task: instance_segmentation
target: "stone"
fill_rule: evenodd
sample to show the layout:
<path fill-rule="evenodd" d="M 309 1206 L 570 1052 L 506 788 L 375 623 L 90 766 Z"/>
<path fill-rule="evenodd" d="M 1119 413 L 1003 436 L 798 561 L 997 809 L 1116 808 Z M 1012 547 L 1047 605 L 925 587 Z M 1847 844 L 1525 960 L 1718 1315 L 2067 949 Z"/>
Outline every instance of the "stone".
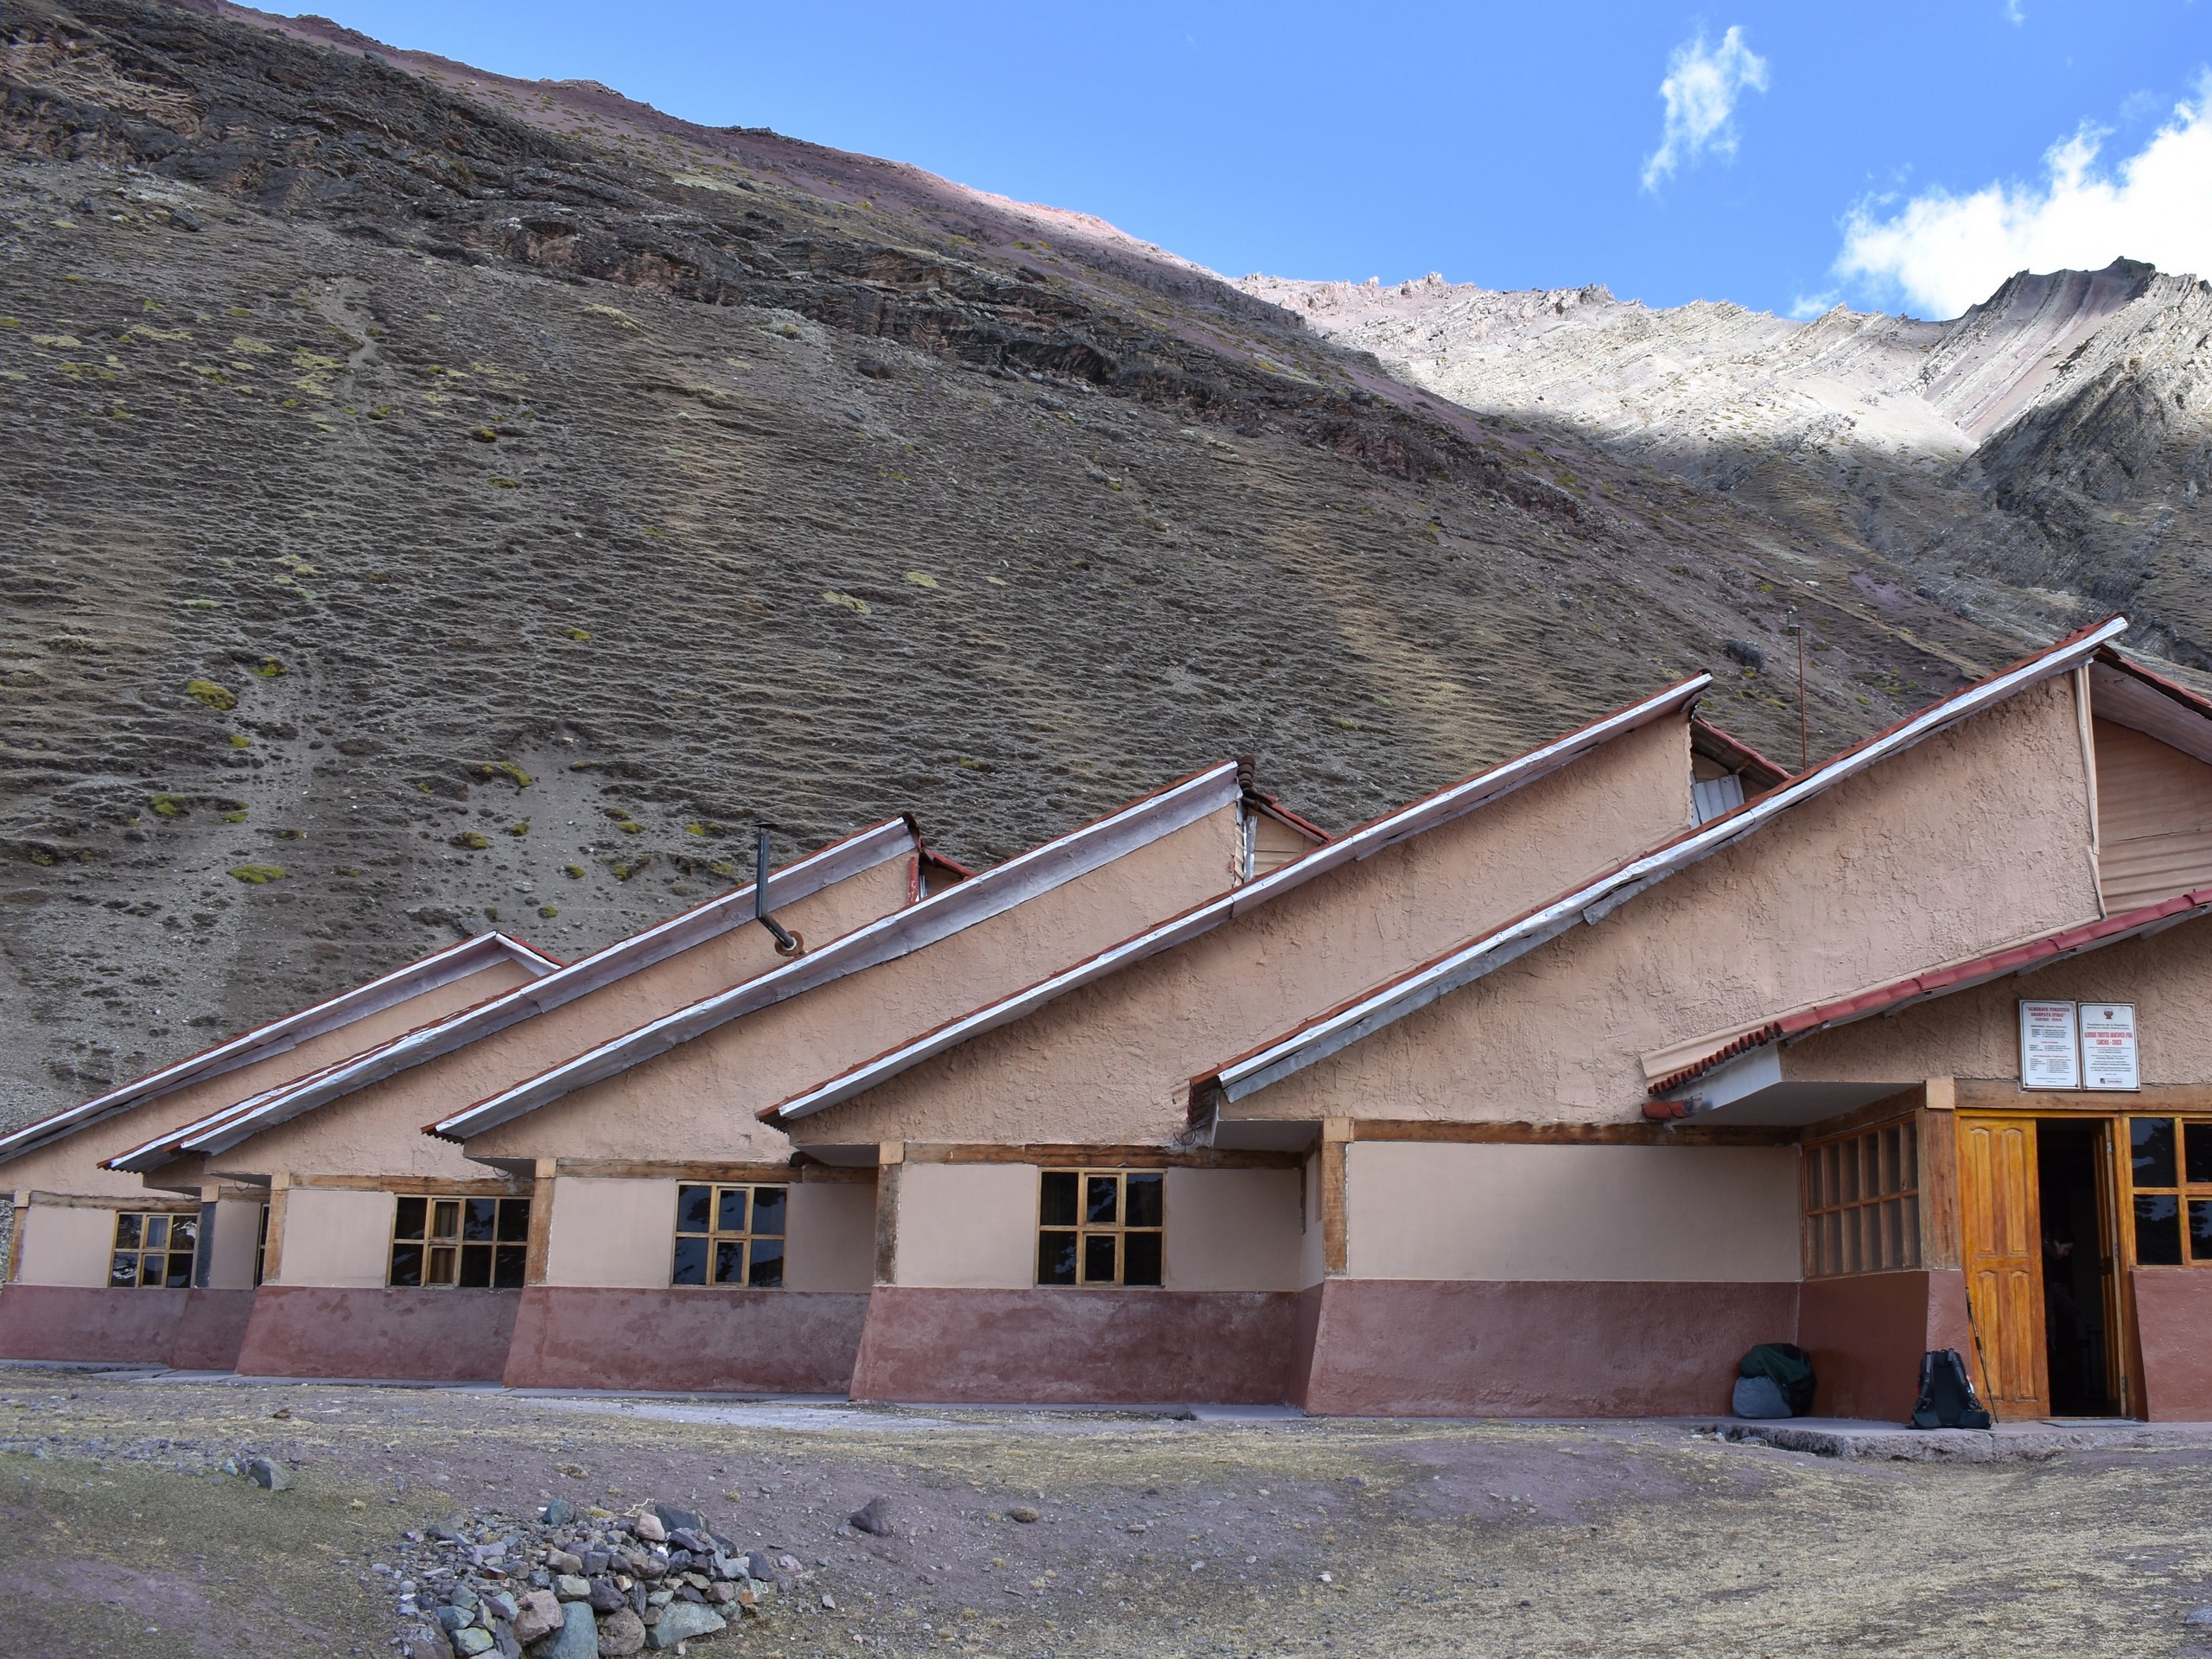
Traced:
<path fill-rule="evenodd" d="M 272 1492 L 289 1490 L 292 1484 L 289 1470 L 281 1463 L 264 1458 L 256 1458 L 246 1464 L 245 1472 L 253 1484 Z"/>
<path fill-rule="evenodd" d="M 589 1549 L 582 1552 L 580 1571 L 587 1576 L 596 1577 L 607 1572 L 614 1559 L 608 1551 L 599 1549 Z"/>
<path fill-rule="evenodd" d="M 570 1604 L 565 1610 L 564 1624 L 545 1637 L 531 1652 L 531 1659 L 594 1659 L 602 1650 L 603 1634 L 588 1607 L 580 1604 Z"/>
<path fill-rule="evenodd" d="M 556 1599 L 563 1602 L 589 1601 L 593 1595 L 592 1582 L 580 1575 L 564 1573 L 555 1577 L 552 1592 Z"/>
<path fill-rule="evenodd" d="M 550 1527 L 559 1528 L 571 1524 L 575 1517 L 575 1508 L 569 1501 L 557 1499 L 547 1503 L 543 1513 L 543 1523 Z"/>
<path fill-rule="evenodd" d="M 1007 1511 L 1007 1519 L 1025 1524 L 1039 1522 L 1040 1513 L 1033 1508 L 1024 1505 L 1013 1508 Z"/>
<path fill-rule="evenodd" d="M 630 1600 L 627 1595 L 606 1579 L 597 1579 L 588 1584 L 588 1604 L 595 1612 L 602 1614 L 612 1613 L 630 1605 Z"/>
<path fill-rule="evenodd" d="M 441 1628 L 448 1633 L 472 1624 L 474 1618 L 474 1607 L 467 1609 L 453 1605 L 445 1605 L 435 1609 L 435 1617 Z"/>
<path fill-rule="evenodd" d="M 657 1515 L 649 1510 L 632 1517 L 630 1524 L 634 1535 L 649 1542 L 661 1542 L 666 1541 L 667 1529 Z"/>
<path fill-rule="evenodd" d="M 888 1536 L 893 1530 L 887 1503 L 880 1496 L 873 1498 L 848 1517 L 848 1522 L 856 1529 L 874 1536 Z"/>
<path fill-rule="evenodd" d="M 505 1591 L 497 1591 L 482 1598 L 482 1605 L 494 1618 L 512 1622 L 519 1615 L 520 1605 L 514 1595 Z"/>
<path fill-rule="evenodd" d="M 2183 1622 L 2185 1626 L 2196 1627 L 2212 1626 L 2212 1605 L 2202 1605 L 2193 1609 L 2184 1615 Z"/>
<path fill-rule="evenodd" d="M 469 1625 L 448 1631 L 448 1638 L 454 1653 L 461 1659 L 470 1659 L 492 1649 L 495 1643 L 491 1633 L 478 1626 Z"/>
<path fill-rule="evenodd" d="M 596 1637 L 598 1654 L 617 1659 L 637 1654 L 644 1647 L 648 1632 L 636 1612 L 626 1607 L 614 1611 L 598 1622 Z"/>
<path fill-rule="evenodd" d="M 652 1507 L 652 1511 L 662 1523 L 671 1537 L 678 1529 L 696 1533 L 706 1527 L 702 1517 L 696 1513 L 660 1502 L 655 1502 Z"/>
<path fill-rule="evenodd" d="M 669 1604 L 647 1636 L 647 1645 L 655 1651 L 671 1648 L 678 1642 L 726 1630 L 728 1623 L 721 1616 L 698 1604 L 680 1601 Z"/>
<path fill-rule="evenodd" d="M 527 1644 L 563 1626 L 565 1617 L 562 1605 L 550 1591 L 537 1590 L 524 1597 L 513 1625 L 517 1642 Z"/>
<path fill-rule="evenodd" d="M 746 1575 L 759 1582 L 772 1582 L 775 1577 L 775 1569 L 769 1557 L 764 1551 L 753 1550 L 746 1553 L 743 1560 Z"/>

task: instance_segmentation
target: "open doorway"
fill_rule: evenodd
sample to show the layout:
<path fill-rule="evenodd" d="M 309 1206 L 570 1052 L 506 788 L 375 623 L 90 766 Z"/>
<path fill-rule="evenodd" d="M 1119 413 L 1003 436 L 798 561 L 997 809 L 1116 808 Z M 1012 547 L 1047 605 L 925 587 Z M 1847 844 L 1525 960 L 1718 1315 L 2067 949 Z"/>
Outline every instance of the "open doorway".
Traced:
<path fill-rule="evenodd" d="M 2113 1344 L 2115 1263 L 2109 1243 L 2113 1231 L 2107 1191 L 2108 1127 L 2104 1122 L 2068 1122 L 2046 1117 L 2037 1124 L 2037 1156 L 2049 1413 L 2058 1417 L 2109 1417 L 2124 1412 Z"/>

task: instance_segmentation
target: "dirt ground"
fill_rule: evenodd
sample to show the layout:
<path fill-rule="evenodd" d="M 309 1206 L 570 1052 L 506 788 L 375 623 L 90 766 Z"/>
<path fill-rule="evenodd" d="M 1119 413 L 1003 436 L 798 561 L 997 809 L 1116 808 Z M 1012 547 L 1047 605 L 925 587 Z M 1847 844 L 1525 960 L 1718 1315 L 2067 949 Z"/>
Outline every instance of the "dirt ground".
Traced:
<path fill-rule="evenodd" d="M 1686 1425 L 1177 1420 L 1130 1415 L 897 1411 L 302 1385 L 264 1387 L 11 1369 L 0 1378 L 0 1656 L 255 1656 L 386 1653 L 401 1625 L 376 1566 L 403 1560 L 403 1534 L 460 1511 L 525 1516 L 554 1496 L 620 1510 L 651 1497 L 699 1507 L 720 1531 L 798 1556 L 810 1571 L 766 1623 L 734 1630 L 716 1646 L 785 1659 L 833 1654 L 1772 1656 L 1847 1650 L 1904 1655 L 2212 1655 L 2212 1631 L 2183 1622 L 2212 1598 L 2212 1523 L 2203 1503 L 2212 1440 L 2013 1465 L 1857 1464 L 1719 1441 Z M 220 1460 L 251 1451 L 289 1460 L 296 1484 L 276 1494 L 219 1473 Z M 893 1536 L 855 1534 L 843 1517 L 877 1495 L 892 1508 Z"/>

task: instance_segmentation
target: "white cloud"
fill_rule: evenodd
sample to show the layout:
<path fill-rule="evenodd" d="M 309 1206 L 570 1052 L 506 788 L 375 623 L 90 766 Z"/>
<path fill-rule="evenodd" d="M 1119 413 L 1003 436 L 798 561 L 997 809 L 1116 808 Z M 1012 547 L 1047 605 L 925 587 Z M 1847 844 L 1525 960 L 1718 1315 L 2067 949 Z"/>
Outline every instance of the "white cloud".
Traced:
<path fill-rule="evenodd" d="M 2005 0 L 2003 10 L 2006 20 L 2016 26 L 2023 25 L 2025 21 L 2025 16 L 2019 0 Z"/>
<path fill-rule="evenodd" d="M 1862 202 L 1847 216 L 1837 276 L 1901 296 L 1907 305 L 1929 316 L 1951 317 L 1986 297 L 2011 274 L 2024 270 L 2098 269 L 2123 256 L 2152 262 L 2164 270 L 2212 276 L 2212 75 L 2206 76 L 2194 102 L 2183 102 L 2139 151 L 2106 171 L 2096 165 L 2107 132 L 2089 126 L 2050 148 L 2044 159 L 2048 179 L 2041 184 L 1993 183 L 1960 197 L 1936 188 L 1881 218 L 1876 202 Z"/>
<path fill-rule="evenodd" d="M 1685 163 L 1692 163 L 1707 153 L 1732 156 L 1738 143 L 1732 118 L 1739 97 L 1746 91 L 1765 92 L 1769 84 L 1767 62 L 1745 47 L 1740 27 L 1731 26 L 1716 48 L 1709 44 L 1702 32 L 1670 53 L 1667 74 L 1658 89 L 1666 106 L 1662 144 L 1645 162 L 1642 184 L 1649 191 Z"/>

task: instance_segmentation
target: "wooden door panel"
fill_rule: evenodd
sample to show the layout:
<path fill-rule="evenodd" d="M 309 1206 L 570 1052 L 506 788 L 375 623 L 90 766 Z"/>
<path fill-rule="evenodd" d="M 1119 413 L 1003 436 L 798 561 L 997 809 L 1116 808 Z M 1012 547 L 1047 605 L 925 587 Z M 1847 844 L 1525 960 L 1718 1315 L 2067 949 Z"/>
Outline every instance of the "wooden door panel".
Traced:
<path fill-rule="evenodd" d="M 1961 1252 L 1979 1352 L 1976 1358 L 1988 1408 L 2003 1419 L 2043 1416 L 2047 1411 L 2040 1224 L 2034 1119 L 1961 1116 L 1956 1126 L 1962 1219 Z"/>

